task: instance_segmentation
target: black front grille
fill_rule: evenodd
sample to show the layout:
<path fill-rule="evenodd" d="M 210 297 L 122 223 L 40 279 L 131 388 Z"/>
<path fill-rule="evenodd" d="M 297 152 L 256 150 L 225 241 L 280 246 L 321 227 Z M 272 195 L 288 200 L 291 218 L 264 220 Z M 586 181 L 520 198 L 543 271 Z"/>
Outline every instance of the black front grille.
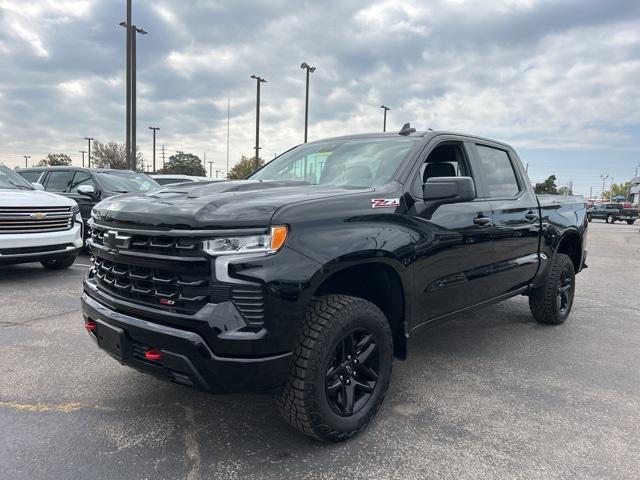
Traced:
<path fill-rule="evenodd" d="M 134 252 L 148 253 L 162 255 L 181 257 L 198 257 L 202 256 L 202 241 L 195 238 L 188 238 L 163 235 L 148 235 L 132 234 L 130 240 L 128 240 L 127 249 Z M 93 224 L 92 226 L 91 235 L 92 242 L 100 246 L 104 246 L 104 235 L 111 229 Z"/>
<path fill-rule="evenodd" d="M 179 273 L 166 269 L 161 269 L 144 266 L 126 264 L 100 257 L 97 251 L 93 258 L 94 268 L 94 276 L 100 288 L 111 294 L 156 308 L 192 314 L 196 312 L 208 302 L 209 298 L 208 264 L 192 267 L 188 273 L 183 272 Z"/>
<path fill-rule="evenodd" d="M 61 250 L 65 250 L 67 247 L 74 246 L 71 244 L 57 244 L 53 245 L 33 247 L 25 247 L 4 249 L 0 249 L 0 255 L 21 255 L 41 253 L 52 252 Z"/>

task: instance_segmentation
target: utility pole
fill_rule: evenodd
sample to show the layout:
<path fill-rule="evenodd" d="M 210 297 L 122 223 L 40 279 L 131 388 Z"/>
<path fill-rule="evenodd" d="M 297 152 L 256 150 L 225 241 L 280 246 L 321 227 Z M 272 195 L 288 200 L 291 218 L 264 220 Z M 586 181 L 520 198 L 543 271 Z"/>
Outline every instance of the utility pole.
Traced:
<path fill-rule="evenodd" d="M 230 99 L 228 99 L 227 106 L 227 139 L 226 160 L 226 176 L 228 180 L 229 168 L 229 156 L 230 134 Z"/>
<path fill-rule="evenodd" d="M 256 124 L 255 147 L 255 158 L 257 163 L 259 156 L 259 148 L 260 150 L 259 141 L 259 134 L 260 112 L 260 97 L 261 83 L 266 83 L 266 80 L 254 74 L 249 78 L 255 79 L 257 84 L 256 107 Z"/>
<path fill-rule="evenodd" d="M 156 131 L 159 130 L 159 127 L 154 127 L 150 126 L 149 129 L 153 130 L 153 173 L 157 172 L 156 171 Z"/>
<path fill-rule="evenodd" d="M 209 164 L 209 177 L 212 178 L 212 166 L 214 162 L 210 161 L 208 162 Z"/>
<path fill-rule="evenodd" d="M 301 68 L 306 70 L 306 84 L 305 107 L 305 114 L 304 137 L 304 143 L 307 143 L 308 123 L 308 116 L 309 94 L 309 83 L 310 73 L 315 72 L 316 68 L 311 66 L 305 62 L 301 64 Z"/>
<path fill-rule="evenodd" d="M 82 154 L 82 166 L 84 169 L 85 165 L 85 155 L 86 151 L 80 151 L 78 152 Z"/>
<path fill-rule="evenodd" d="M 383 124 L 383 132 L 386 132 L 386 127 L 387 111 L 391 110 L 390 108 L 384 105 L 381 105 L 380 108 L 382 108 L 384 111 Z"/>
<path fill-rule="evenodd" d="M 612 203 L 613 193 L 613 189 L 614 179 L 615 178 L 611 177 L 610 194 L 609 198 L 609 202 Z"/>
<path fill-rule="evenodd" d="M 164 170 L 165 162 L 165 145 L 162 145 L 162 166 Z"/>
<path fill-rule="evenodd" d="M 84 137 L 85 141 L 86 139 L 88 143 L 88 168 L 91 168 L 91 141 L 95 140 L 94 138 L 90 137 Z"/>
<path fill-rule="evenodd" d="M 25 160 L 25 168 L 28 168 L 28 159 L 32 157 L 31 156 L 25 155 L 23 156 Z"/>
<path fill-rule="evenodd" d="M 636 167 L 635 175 L 636 177 L 638 176 L 638 172 L 640 167 L 640 161 Z"/>
<path fill-rule="evenodd" d="M 591 185 L 590 190 L 589 200 L 592 200 L 593 198 L 593 185 L 592 187 Z"/>
<path fill-rule="evenodd" d="M 126 99 L 127 103 L 126 108 L 126 145 L 127 167 L 135 172 L 136 166 L 136 155 L 137 151 L 136 136 L 136 105 L 137 101 L 136 96 L 136 42 L 137 34 L 148 34 L 145 30 L 136 26 L 132 22 L 132 0 L 127 0 L 127 20 L 120 23 L 120 26 L 124 27 L 127 33 L 126 40 Z"/>

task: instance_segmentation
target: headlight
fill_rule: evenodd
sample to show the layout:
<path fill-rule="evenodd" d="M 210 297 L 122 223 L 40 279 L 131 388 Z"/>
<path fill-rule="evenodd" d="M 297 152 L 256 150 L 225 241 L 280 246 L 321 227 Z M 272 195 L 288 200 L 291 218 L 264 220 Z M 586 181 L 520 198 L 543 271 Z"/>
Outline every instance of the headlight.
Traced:
<path fill-rule="evenodd" d="M 203 248 L 204 252 L 213 256 L 243 254 L 259 253 L 266 254 L 271 254 L 276 252 L 282 247 L 286 240 L 287 236 L 287 226 L 275 226 L 270 229 L 269 233 L 258 235 L 231 237 L 224 237 L 203 241 Z"/>
<path fill-rule="evenodd" d="M 80 209 L 78 205 L 76 204 L 74 205 L 73 205 L 71 210 L 72 212 L 72 214 L 76 214 L 80 212 Z"/>

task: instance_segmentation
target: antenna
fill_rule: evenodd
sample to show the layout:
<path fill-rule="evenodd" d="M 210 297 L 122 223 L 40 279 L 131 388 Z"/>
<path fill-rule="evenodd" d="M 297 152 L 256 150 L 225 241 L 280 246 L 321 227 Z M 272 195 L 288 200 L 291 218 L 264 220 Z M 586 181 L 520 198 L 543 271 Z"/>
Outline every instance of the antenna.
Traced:
<path fill-rule="evenodd" d="M 409 122 L 408 122 L 404 124 L 401 129 L 398 133 L 401 135 L 407 136 L 411 134 L 412 133 L 416 132 L 416 129 L 411 127 Z"/>

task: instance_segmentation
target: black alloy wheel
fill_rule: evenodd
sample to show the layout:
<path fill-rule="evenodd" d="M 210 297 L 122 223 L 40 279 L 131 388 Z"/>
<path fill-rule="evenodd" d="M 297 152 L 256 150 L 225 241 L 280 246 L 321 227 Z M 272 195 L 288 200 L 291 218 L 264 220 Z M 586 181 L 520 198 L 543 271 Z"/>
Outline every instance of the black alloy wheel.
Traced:
<path fill-rule="evenodd" d="M 565 268 L 560 275 L 560 279 L 558 283 L 556 300 L 557 304 L 557 310 L 561 315 L 565 315 L 571 306 L 573 298 L 573 277 L 572 272 Z"/>
<path fill-rule="evenodd" d="M 325 387 L 328 404 L 335 413 L 343 417 L 348 417 L 357 413 L 365 407 L 375 389 L 378 379 L 380 368 L 380 352 L 372 333 L 363 328 L 356 328 L 340 339 L 334 350 L 333 356 L 326 372 Z"/>

